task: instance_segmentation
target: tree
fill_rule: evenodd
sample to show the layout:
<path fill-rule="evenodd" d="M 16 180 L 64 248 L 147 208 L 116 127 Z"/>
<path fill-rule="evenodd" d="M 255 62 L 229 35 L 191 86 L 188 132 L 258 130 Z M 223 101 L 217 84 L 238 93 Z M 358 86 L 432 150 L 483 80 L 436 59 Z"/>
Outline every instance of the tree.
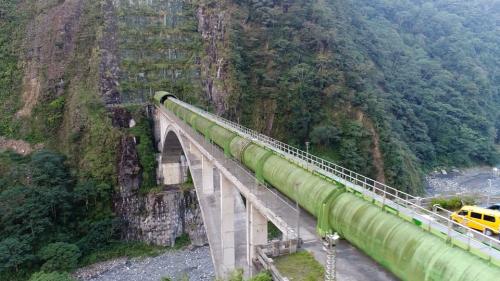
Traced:
<path fill-rule="evenodd" d="M 45 271 L 67 271 L 71 270 L 75 268 L 81 255 L 79 248 L 76 245 L 62 242 L 58 242 L 49 244 L 40 250 L 38 256 L 44 263 L 41 268 Z"/>
<path fill-rule="evenodd" d="M 46 151 L 42 151 L 25 157 L 15 156 L 5 153 L 0 153 L 0 178 L 5 179 L 0 189 L 0 263 L 1 280 L 5 276 L 24 274 L 23 267 L 29 264 L 31 270 L 41 266 L 43 270 L 49 271 L 56 270 L 60 271 L 74 269 L 82 251 L 88 252 L 103 246 L 111 240 L 119 238 L 118 232 L 120 225 L 110 218 L 112 214 L 109 204 L 111 189 L 108 185 L 98 184 L 92 179 L 78 183 L 72 176 L 63 156 L 57 153 Z M 8 163 L 9 169 L 3 169 L 3 163 Z M 70 242 L 78 242 L 81 248 Z M 32 253 L 37 250 L 37 259 Z"/>
<path fill-rule="evenodd" d="M 310 134 L 310 138 L 313 143 L 316 144 L 327 146 L 329 146 L 339 142 L 340 140 L 340 136 L 341 132 L 338 128 L 333 125 L 322 125 L 314 127 Z"/>
<path fill-rule="evenodd" d="M 34 257 L 31 253 L 31 247 L 27 241 L 15 238 L 8 238 L 0 241 L 0 272 L 13 269 L 18 272 L 21 265 L 29 261 L 33 260 Z"/>

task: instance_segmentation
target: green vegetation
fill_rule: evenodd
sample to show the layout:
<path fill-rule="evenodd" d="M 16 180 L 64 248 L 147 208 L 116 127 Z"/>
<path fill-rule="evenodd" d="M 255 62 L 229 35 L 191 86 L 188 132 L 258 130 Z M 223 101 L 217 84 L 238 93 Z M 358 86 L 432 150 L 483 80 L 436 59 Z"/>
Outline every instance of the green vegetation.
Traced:
<path fill-rule="evenodd" d="M 282 237 L 282 234 L 280 230 L 270 221 L 268 221 L 268 240 L 270 240 L 280 238 Z"/>
<path fill-rule="evenodd" d="M 151 245 L 141 242 L 135 242 L 113 241 L 103 247 L 96 249 L 80 260 L 79 266 L 84 266 L 99 262 L 121 257 L 135 258 L 140 257 L 152 257 L 160 255 L 168 250 L 179 250 L 191 244 L 188 234 L 184 234 L 177 238 L 176 237 L 175 246 L 171 248 L 161 246 Z"/>
<path fill-rule="evenodd" d="M 229 29 L 231 41 L 231 64 L 234 68 L 233 83 L 238 86 L 229 108 L 242 109 L 236 118 L 246 125 L 301 147 L 308 140 L 312 142 L 312 151 L 368 176 L 382 178 L 403 190 L 415 193 L 422 192 L 422 172 L 435 166 L 444 165 L 466 166 L 476 164 L 495 164 L 498 159 L 498 150 L 493 146 L 499 142 L 500 106 L 498 71 L 500 46 L 495 19 L 499 15 L 492 2 L 476 0 L 457 3 L 449 0 L 429 1 L 406 0 L 402 1 L 360 0 L 305 1 L 301 0 L 283 1 L 254 0 L 250 1 L 234 1 L 234 19 Z"/>
<path fill-rule="evenodd" d="M 21 0 L 0 0 L 0 136 L 17 137 L 19 133 L 20 123 L 14 118 L 17 111 L 20 107 L 20 95 L 23 70 L 20 68 L 19 61 L 21 41 L 24 35 L 24 27 L 29 16 L 29 12 L 23 13 L 16 7 Z"/>
<path fill-rule="evenodd" d="M 112 186 L 116 186 L 116 163 L 119 140 L 122 135 L 117 128 L 113 128 L 110 118 L 106 118 L 108 114 L 101 97 L 98 84 L 100 80 L 99 75 L 100 52 L 98 48 L 96 48 L 103 25 L 101 2 L 86 1 L 84 7 L 79 34 L 83 35 L 77 37 L 75 54 L 67 70 L 67 86 L 63 122 L 57 135 L 57 143 L 51 146 L 66 154 L 72 166 L 77 169 L 78 177 L 84 179 L 92 179 Z"/>
<path fill-rule="evenodd" d="M 119 52 L 122 74 L 120 88 L 126 102 L 145 102 L 155 90 L 171 91 L 188 102 L 199 103 L 202 89 L 211 85 L 201 85 L 199 65 L 208 54 L 227 61 L 227 82 L 234 91 L 228 99 L 230 104 L 227 116 L 256 129 L 303 148 L 306 141 L 312 142 L 311 151 L 371 177 L 382 178 L 403 190 L 418 193 L 422 191 L 421 174 L 435 166 L 462 166 L 497 163 L 500 144 L 500 80 L 498 73 L 500 46 L 497 24 L 498 13 L 494 1 L 478 0 L 465 1 L 371 0 L 341 1 L 271 0 L 229 1 L 219 6 L 213 1 L 156 1 L 152 6 L 132 5 L 125 0 L 119 8 Z M 147 245 L 118 243 L 120 224 L 113 213 L 111 199 L 116 183 L 116 163 L 119 140 L 124 134 L 137 136 L 140 163 L 143 170 L 141 192 L 156 191 L 154 150 L 151 122 L 142 109 L 130 108 L 138 125 L 128 131 L 113 128 L 99 93 L 99 64 L 101 57 L 98 41 L 103 33 L 102 1 L 84 1 L 74 52 L 65 69 L 63 95 L 57 95 L 44 88 L 30 117 L 15 116 L 21 107 L 23 66 L 27 63 L 19 59 L 27 52 L 21 43 L 27 36 L 26 25 L 63 1 L 0 0 L 0 136 L 27 140 L 32 143 L 44 142 L 48 150 L 24 157 L 7 152 L 0 154 L 0 280 L 70 280 L 66 272 L 78 265 L 118 256 L 154 255 L 162 250 Z M 228 9 L 221 26 L 225 30 L 224 43 L 216 42 L 217 48 L 204 50 L 195 15 L 198 4 L 211 9 Z M 448 209 L 456 209 L 463 204 L 459 198 L 433 201 Z M 41 65 L 38 79 L 44 80 L 47 70 Z M 175 245 L 181 247 L 189 241 L 183 236 Z M 191 182 L 180 187 L 186 191 L 192 187 Z M 279 234 L 270 226 L 270 236 Z M 211 71 L 216 72 L 219 66 L 213 63 Z"/>
<path fill-rule="evenodd" d="M 234 270 L 226 280 L 219 280 L 222 281 L 244 281 L 243 274 L 243 270 Z M 246 280 L 247 281 L 272 281 L 272 278 L 270 274 L 266 272 L 262 272 L 258 274 L 251 278 Z"/>
<path fill-rule="evenodd" d="M 112 241 L 119 239 L 120 223 L 114 217 L 110 209 L 111 189 L 108 184 L 87 180 L 78 182 L 68 167 L 64 156 L 50 151 L 40 151 L 25 157 L 9 152 L 0 153 L 0 280 L 24 280 L 33 272 L 40 268 L 45 271 L 69 271 L 75 268 L 81 255 L 86 256 L 104 247 Z"/>
<path fill-rule="evenodd" d="M 115 241 L 91 253 L 82 259 L 80 263 L 81 266 L 89 265 L 94 263 L 108 260 L 121 257 L 135 258 L 138 257 L 149 257 L 157 256 L 161 254 L 167 250 L 167 248 L 159 246 L 150 245 L 140 242 L 123 242 Z"/>
<path fill-rule="evenodd" d="M 29 280 L 30 281 L 76 281 L 67 273 L 52 272 L 48 273 L 44 272 L 39 272 L 34 274 L 33 274 Z"/>
<path fill-rule="evenodd" d="M 121 58 L 121 69 L 123 73 L 120 83 L 120 90 L 126 102 L 145 102 L 151 98 L 154 91 L 162 90 L 174 93 L 180 98 L 190 101 L 196 100 L 200 97 L 201 87 L 196 61 L 200 59 L 201 43 L 200 36 L 197 31 L 197 24 L 195 16 L 195 7 L 191 3 L 184 1 L 159 1 L 152 4 L 131 4 L 127 2 L 121 3 L 119 10 L 119 43 Z"/>
<path fill-rule="evenodd" d="M 180 186 L 181 191 L 186 192 L 194 189 L 194 183 L 192 177 L 192 176 L 189 169 L 188 168 L 187 176 L 187 180 L 183 183 Z"/>
<path fill-rule="evenodd" d="M 185 247 L 190 245 L 191 243 L 189 236 L 185 233 L 183 233 L 183 234 L 175 239 L 175 246 L 173 247 L 174 251 L 176 249 L 181 249 Z"/>
<path fill-rule="evenodd" d="M 431 206 L 438 205 L 439 205 L 443 208 L 451 211 L 455 211 L 459 210 L 462 206 L 469 205 L 475 205 L 475 199 L 471 197 L 460 197 L 456 196 L 458 197 L 446 198 L 436 198 L 432 199 L 431 204 Z"/>
<path fill-rule="evenodd" d="M 77 245 L 61 242 L 56 242 L 43 247 L 40 251 L 38 255 L 40 259 L 44 262 L 41 268 L 44 271 L 69 271 L 75 268 L 81 255 L 80 251 Z"/>
<path fill-rule="evenodd" d="M 135 136 L 138 144 L 136 146 L 142 170 L 142 174 L 141 191 L 146 191 L 156 187 L 156 158 L 155 160 L 156 153 L 153 139 L 152 120 L 145 115 L 144 109 L 140 108 L 129 108 L 133 113 L 133 117 L 137 124 L 132 128 L 128 130 L 129 133 Z"/>
<path fill-rule="evenodd" d="M 248 280 L 251 281 L 271 281 L 273 280 L 270 274 L 266 272 L 262 272 L 258 274 L 250 279 Z"/>
<path fill-rule="evenodd" d="M 315 259 L 312 254 L 306 251 L 301 251 L 293 254 L 282 256 L 275 259 L 275 263 L 277 268 L 282 275 L 285 276 L 291 280 L 300 281 L 315 281 L 324 279 L 324 269 Z"/>

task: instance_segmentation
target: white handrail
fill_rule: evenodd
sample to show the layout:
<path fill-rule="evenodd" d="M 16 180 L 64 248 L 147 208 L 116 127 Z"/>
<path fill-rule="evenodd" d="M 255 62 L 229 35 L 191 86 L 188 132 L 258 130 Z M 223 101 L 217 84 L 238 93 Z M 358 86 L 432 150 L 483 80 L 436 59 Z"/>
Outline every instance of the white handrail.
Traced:
<path fill-rule="evenodd" d="M 420 198 L 399 190 L 350 170 L 326 160 L 247 128 L 241 125 L 200 109 L 177 99 L 168 99 L 175 103 L 194 112 L 219 125 L 243 137 L 270 149 L 276 152 L 292 162 L 306 169 L 323 175 L 337 182 L 345 183 L 350 187 L 370 196 L 381 203 L 382 207 L 386 206 L 395 206 L 398 211 L 406 210 L 406 214 L 410 214 L 417 220 L 427 222 L 428 232 L 432 229 L 440 232 L 444 232 L 450 241 L 456 244 L 459 242 L 452 238 L 461 237 L 462 242 L 466 241 L 469 249 L 472 247 L 482 252 L 489 258 L 500 259 L 500 241 L 494 238 L 477 232 L 471 239 L 469 228 L 437 213 L 420 206 Z M 487 248 L 480 247 L 483 243 L 487 243 Z M 473 239 L 478 243 L 470 243 Z"/>

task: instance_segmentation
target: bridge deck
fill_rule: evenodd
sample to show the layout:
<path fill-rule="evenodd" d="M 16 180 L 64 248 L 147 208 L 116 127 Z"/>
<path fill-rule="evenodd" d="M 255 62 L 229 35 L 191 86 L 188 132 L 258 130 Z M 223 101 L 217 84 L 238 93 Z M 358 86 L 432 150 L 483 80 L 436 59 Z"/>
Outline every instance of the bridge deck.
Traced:
<path fill-rule="evenodd" d="M 214 161 L 218 170 L 225 170 L 237 179 L 242 185 L 237 185 L 238 191 L 275 225 L 281 230 L 285 238 L 294 238 L 297 232 L 297 211 L 294 204 L 285 197 L 275 190 L 259 183 L 252 173 L 245 168 L 240 163 L 226 157 L 221 149 L 207 141 L 204 137 L 196 132 L 176 116 L 167 110 L 160 108 L 164 116 L 173 121 L 181 133 L 182 143 L 195 143 L 201 152 L 205 151 Z M 185 149 L 186 156 L 190 162 L 191 171 L 204 217 L 207 232 L 214 258 L 215 268 L 219 269 L 221 252 L 220 234 L 220 191 L 218 185 L 218 173 L 215 173 L 215 193 L 211 195 L 202 194 L 201 187 L 202 172 L 199 156 Z M 340 280 L 372 280 L 376 281 L 395 280 L 398 279 L 356 248 L 349 244 L 346 240 L 342 240 L 337 249 L 338 276 Z M 303 248 L 311 252 L 321 264 L 325 264 L 326 259 L 322 244 L 321 238 L 316 235 L 316 219 L 302 210 L 300 216 L 300 236 L 304 242 Z M 236 201 L 235 208 L 235 222 L 236 266 L 248 270 L 246 260 L 246 218 L 244 206 L 240 194 L 235 194 Z"/>
<path fill-rule="evenodd" d="M 292 163 L 318 174 L 332 179 L 337 182 L 344 184 L 352 192 L 361 194 L 369 201 L 382 208 L 389 207 L 396 211 L 399 217 L 412 223 L 419 222 L 420 227 L 426 231 L 449 242 L 455 246 L 463 249 L 500 267 L 500 242 L 496 237 L 492 237 L 476 231 L 471 231 L 468 227 L 450 219 L 449 213 L 445 216 L 441 213 L 420 206 L 420 198 L 404 192 L 387 185 L 364 176 L 355 172 L 289 145 L 281 142 L 225 119 L 178 100 L 174 100 L 174 102 L 219 125 L 241 136 L 273 151 L 287 159 Z"/>

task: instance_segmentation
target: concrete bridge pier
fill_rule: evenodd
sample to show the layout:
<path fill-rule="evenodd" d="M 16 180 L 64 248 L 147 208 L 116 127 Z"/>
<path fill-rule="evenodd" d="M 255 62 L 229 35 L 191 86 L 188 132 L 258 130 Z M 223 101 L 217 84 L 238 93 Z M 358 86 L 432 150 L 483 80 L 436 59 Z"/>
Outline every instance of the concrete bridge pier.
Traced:
<path fill-rule="evenodd" d="M 234 195 L 235 188 L 234 184 L 221 173 L 220 173 L 220 198 L 221 206 L 220 210 L 221 220 L 221 234 L 222 256 L 222 265 L 224 276 L 235 270 L 235 259 L 236 255 L 235 248 L 235 200 Z"/>
<path fill-rule="evenodd" d="M 214 166 L 212 162 L 206 156 L 202 155 L 199 156 L 202 160 L 202 177 L 203 193 L 208 195 L 214 193 Z"/>
<path fill-rule="evenodd" d="M 256 246 L 263 245 L 268 243 L 268 222 L 267 218 L 263 215 L 256 209 L 252 203 L 247 202 L 246 208 L 247 214 L 247 264 L 252 265 L 254 259 L 257 257 Z"/>

